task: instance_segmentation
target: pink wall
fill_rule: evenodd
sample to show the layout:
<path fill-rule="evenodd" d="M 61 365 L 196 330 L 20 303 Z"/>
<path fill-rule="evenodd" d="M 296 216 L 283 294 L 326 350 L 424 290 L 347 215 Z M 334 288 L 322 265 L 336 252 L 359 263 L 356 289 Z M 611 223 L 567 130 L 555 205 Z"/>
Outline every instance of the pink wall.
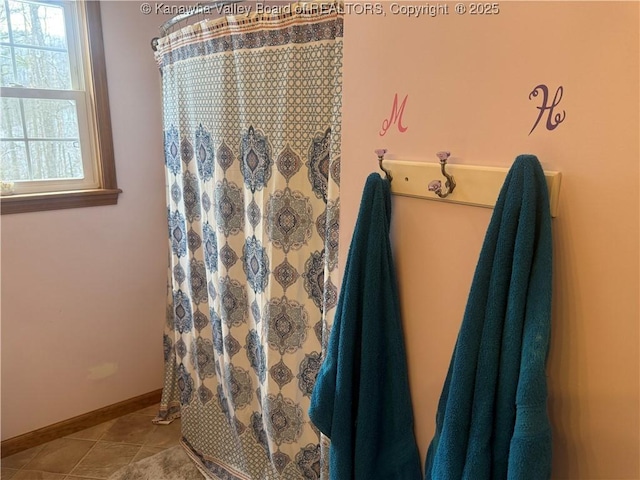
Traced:
<path fill-rule="evenodd" d="M 508 166 L 519 153 L 536 153 L 545 169 L 563 172 L 559 217 L 553 221 L 555 254 L 553 336 L 549 367 L 550 410 L 554 428 L 554 479 L 639 479 L 639 450 L 639 165 L 638 2 L 502 2 L 499 16 L 448 16 L 409 18 L 391 14 L 389 2 L 385 6 L 386 15 L 348 15 L 345 22 L 341 247 L 344 262 L 365 177 L 377 168 L 374 148 L 389 148 L 388 158 L 436 162 L 435 151 L 451 150 L 453 163 Z M 417 438 L 423 457 L 433 433 L 436 407 L 465 306 L 471 279 L 491 213 L 488 209 L 394 197 L 393 235 L 402 301 Z M 529 132 L 537 116 L 540 99 L 528 100 L 529 91 L 542 82 L 554 92 L 562 84 L 565 94 L 556 111 L 566 110 L 566 120 L 551 132 L 544 127 L 545 118 L 529 137 Z M 394 94 L 408 98 L 402 123 L 409 128 L 404 134 L 394 127 L 383 137 L 378 136 L 383 120 L 389 117 Z"/>
<path fill-rule="evenodd" d="M 373 148 L 388 147 L 390 158 L 435 162 L 435 151 L 448 148 L 457 163 L 508 166 L 519 153 L 536 153 L 546 168 L 564 172 L 559 217 L 553 222 L 555 247 L 554 328 L 549 368 L 551 413 L 555 429 L 554 479 L 639 479 L 639 444 L 638 180 L 638 3 L 627 2 L 608 4 L 585 2 L 547 3 L 501 2 L 502 13 L 494 17 L 449 16 L 409 18 L 393 15 L 385 4 L 386 16 L 348 15 L 345 22 L 343 158 L 342 167 L 342 260 L 346 254 L 365 177 L 377 168 Z M 2 439 L 11 437 L 161 387 L 166 251 L 159 78 L 148 44 L 163 19 L 139 14 L 139 2 L 102 2 L 102 12 L 119 185 L 125 190 L 117 206 L 3 216 L 2 226 Z M 401 291 L 418 441 L 423 455 L 432 434 L 436 405 L 464 308 L 473 272 L 491 210 L 395 197 L 393 234 Z M 539 103 L 526 97 L 539 82 L 566 89 L 559 109 L 567 112 L 567 120 L 552 132 L 541 125 L 528 137 Z M 404 115 L 405 133 L 391 129 L 384 138 L 378 135 L 395 93 L 409 96 Z"/>
<path fill-rule="evenodd" d="M 162 336 L 165 314 L 166 262 L 166 220 L 159 74 L 150 47 L 150 42 L 163 18 L 157 15 L 143 16 L 139 10 L 139 2 L 102 2 L 102 14 L 118 182 L 123 191 L 117 206 L 98 207 L 2 216 L 2 440 L 160 388 L 162 384 Z"/>

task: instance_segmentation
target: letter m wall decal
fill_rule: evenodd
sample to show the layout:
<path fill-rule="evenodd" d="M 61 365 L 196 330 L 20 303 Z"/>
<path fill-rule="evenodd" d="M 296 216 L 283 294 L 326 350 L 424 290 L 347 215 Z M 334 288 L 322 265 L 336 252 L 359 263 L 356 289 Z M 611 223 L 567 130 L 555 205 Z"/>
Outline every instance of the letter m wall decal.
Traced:
<path fill-rule="evenodd" d="M 378 135 L 385 136 L 387 132 L 393 125 L 397 125 L 398 131 L 403 134 L 408 128 L 403 125 L 403 115 L 406 104 L 408 98 L 407 94 L 402 101 L 402 102 L 398 107 L 398 94 L 396 93 L 394 97 L 390 116 L 382 122 L 382 128 Z"/>

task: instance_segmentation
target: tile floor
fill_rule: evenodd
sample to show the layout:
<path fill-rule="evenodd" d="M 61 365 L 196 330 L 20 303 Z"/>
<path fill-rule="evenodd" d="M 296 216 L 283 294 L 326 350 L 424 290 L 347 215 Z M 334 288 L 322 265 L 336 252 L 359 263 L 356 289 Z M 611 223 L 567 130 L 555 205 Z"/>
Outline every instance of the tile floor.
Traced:
<path fill-rule="evenodd" d="M 156 405 L 50 442 L 2 459 L 1 464 L 1 480 L 104 480 L 123 466 L 155 454 L 178 444 L 180 437 L 180 420 L 178 419 L 168 425 L 155 425 L 150 422 L 159 409 Z"/>

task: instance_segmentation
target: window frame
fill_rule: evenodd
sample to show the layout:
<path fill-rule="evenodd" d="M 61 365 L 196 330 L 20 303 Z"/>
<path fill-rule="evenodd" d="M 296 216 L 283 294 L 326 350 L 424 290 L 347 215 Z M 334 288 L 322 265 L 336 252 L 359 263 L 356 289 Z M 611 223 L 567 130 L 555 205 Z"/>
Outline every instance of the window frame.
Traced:
<path fill-rule="evenodd" d="M 94 140 L 89 148 L 95 160 L 95 188 L 76 190 L 53 191 L 6 195 L 0 197 L 0 214 L 8 214 L 117 204 L 118 197 L 122 190 L 117 187 L 106 70 L 101 20 L 100 3 L 94 0 L 83 1 L 80 10 L 85 26 L 79 25 L 80 37 L 77 41 L 86 43 L 89 64 L 84 68 L 91 73 L 85 76 L 86 100 L 86 110 L 92 118 L 89 127 L 94 123 Z M 86 29 L 86 40 L 81 37 Z M 76 46 L 70 47 L 75 50 Z"/>

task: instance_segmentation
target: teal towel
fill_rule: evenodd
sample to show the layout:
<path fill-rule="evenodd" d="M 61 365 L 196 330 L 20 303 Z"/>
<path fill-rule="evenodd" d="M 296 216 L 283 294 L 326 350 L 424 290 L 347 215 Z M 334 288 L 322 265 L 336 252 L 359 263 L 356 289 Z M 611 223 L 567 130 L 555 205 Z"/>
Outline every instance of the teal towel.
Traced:
<path fill-rule="evenodd" d="M 522 154 L 515 161 L 508 174 L 499 196 L 485 239 L 473 280 L 465 313 L 440 400 L 436 417 L 436 432 L 426 456 L 425 480 L 546 480 L 551 476 L 551 430 L 546 408 L 547 390 L 545 369 L 550 335 L 552 266 L 552 241 L 550 211 L 547 187 L 543 171 L 536 156 Z"/>
<path fill-rule="evenodd" d="M 367 179 L 346 266 L 336 314 L 329 341 L 326 357 L 318 374 L 312 395 L 309 413 L 311 419 L 321 432 L 331 439 L 330 456 L 330 478 L 334 480 L 418 480 L 422 478 L 420 460 L 413 429 L 413 415 L 409 389 L 405 350 L 399 311 L 399 300 L 389 234 L 391 215 L 390 184 L 374 172 Z"/>

